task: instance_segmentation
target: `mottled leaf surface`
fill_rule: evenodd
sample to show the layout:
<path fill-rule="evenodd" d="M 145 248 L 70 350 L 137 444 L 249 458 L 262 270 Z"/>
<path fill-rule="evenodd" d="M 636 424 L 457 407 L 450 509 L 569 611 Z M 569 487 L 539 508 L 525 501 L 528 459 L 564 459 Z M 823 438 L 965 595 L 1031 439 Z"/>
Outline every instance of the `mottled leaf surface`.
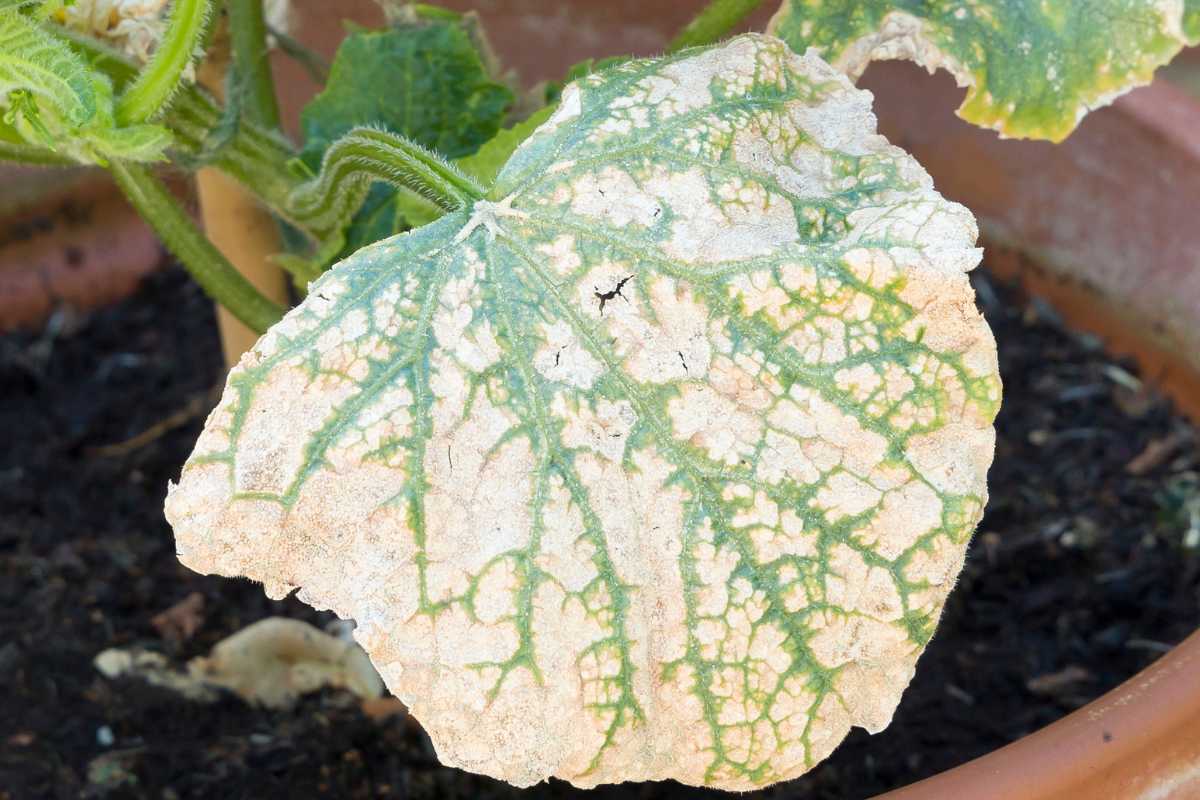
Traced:
<path fill-rule="evenodd" d="M 1089 110 L 1105 105 L 1129 89 L 1149 82 L 1156 68 L 1170 60 L 1187 42 L 1200 40 L 1200 25 L 1195 0 L 1188 0 L 1186 15 L 1182 0 L 1095 0 L 1091 2 L 1046 2 L 1039 0 L 785 0 L 767 29 L 788 42 L 799 53 L 812 46 L 831 63 L 856 78 L 872 59 L 910 59 L 932 71 L 945 67 L 968 92 L 958 114 L 966 120 L 1012 137 L 1060 140 L 1066 137 Z"/>
<path fill-rule="evenodd" d="M 250 576 L 277 597 L 298 588 L 301 599 L 358 621 L 357 635 L 390 687 L 426 726 L 442 761 L 526 786 L 555 774 L 578 785 L 656 778 L 744 790 L 801 774 L 827 755 L 853 726 L 885 727 L 936 622 L 982 508 L 1000 390 L 993 339 L 976 309 L 966 273 L 979 260 L 971 214 L 940 197 L 919 165 L 875 133 L 869 97 L 814 55 L 798 56 L 775 38 L 747 35 L 715 48 L 655 61 L 631 61 L 567 86 L 557 111 L 513 154 L 486 201 L 362 250 L 335 267 L 239 364 L 166 505 L 183 563 L 203 572 Z"/>

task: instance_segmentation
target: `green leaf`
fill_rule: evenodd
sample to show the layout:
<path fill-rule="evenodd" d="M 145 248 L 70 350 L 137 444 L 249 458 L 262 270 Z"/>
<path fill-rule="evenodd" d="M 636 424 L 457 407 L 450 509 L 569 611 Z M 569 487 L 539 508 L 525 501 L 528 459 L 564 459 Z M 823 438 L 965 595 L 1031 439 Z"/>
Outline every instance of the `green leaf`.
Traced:
<path fill-rule="evenodd" d="M 95 75 L 94 80 L 98 103 L 95 117 L 72 136 L 65 133 L 59 137 L 67 142 L 60 148 L 70 152 L 81 162 L 105 164 L 112 160 L 121 160 L 140 163 L 146 163 L 165 160 L 165 151 L 174 142 L 171 134 L 164 126 L 147 123 L 116 127 L 113 92 L 110 84 L 103 76 Z"/>
<path fill-rule="evenodd" d="M 166 128 L 145 123 L 116 128 L 112 84 L 104 75 L 90 69 L 66 42 L 56 38 L 15 12 L 0 12 L 0 95 L 8 104 L 7 117 L 16 132 L 31 145 L 51 149 L 60 156 L 81 163 L 105 164 L 116 158 L 140 163 L 162 160 L 173 138 Z"/>
<path fill-rule="evenodd" d="M 314 170 L 331 142 L 359 125 L 374 125 L 400 134 L 451 159 L 470 154 L 497 133 L 513 95 L 507 87 L 491 79 L 465 28 L 453 20 L 401 26 L 382 31 L 362 31 L 349 34 L 339 47 L 326 88 L 303 110 L 301 120 L 305 136 L 304 158 Z M 348 232 L 348 252 L 398 231 L 399 212 L 395 190 L 388 190 L 384 199 L 358 217 Z"/>
<path fill-rule="evenodd" d="M 1150 81 L 1156 68 L 1170 60 L 1186 42 L 1185 36 L 1200 41 L 1200 20 L 1196 0 L 1190 0 L 1187 21 L 1181 20 L 1180 5 L 1152 0 L 1099 0 L 1087 3 L 1047 2 L 1040 0 L 986 0 L 970 3 L 929 0 L 785 0 L 767 28 L 802 53 L 812 46 L 829 62 L 856 78 L 875 59 L 908 58 L 932 71 L 944 67 L 969 91 L 958 113 L 963 119 L 1011 137 L 1062 140 L 1088 111 L 1107 104 L 1127 90 Z"/>
<path fill-rule="evenodd" d="M 673 52 L 690 47 L 712 44 L 727 36 L 751 13 L 759 6 L 762 0 L 710 0 L 707 4 L 679 33 L 668 46 L 668 52 Z"/>
<path fill-rule="evenodd" d="M 403 135 L 452 159 L 471 153 L 496 133 L 513 96 L 510 90 L 489 78 L 466 33 L 456 23 L 436 22 L 431 24 L 349 34 L 339 47 L 326 88 L 303 109 L 301 120 L 305 138 L 305 153 L 312 164 L 311 154 L 319 154 L 344 133 L 359 125 L 377 125 Z"/>
<path fill-rule="evenodd" d="M 305 299 L 239 363 L 166 504 L 180 559 L 193 569 L 261 580 L 272 598 L 289 594 L 358 622 L 357 635 L 387 683 L 428 730 L 443 762 L 528 786 L 555 775 L 580 785 L 664 778 L 740 791 L 791 778 L 816 764 L 854 727 L 884 728 L 933 631 L 983 507 L 1000 391 L 994 342 L 976 307 L 966 273 L 981 257 L 970 212 L 941 198 L 916 162 L 873 132 L 870 97 L 814 55 L 798 57 L 776 38 L 749 35 L 711 49 L 622 64 L 566 87 L 557 111 L 514 151 L 485 201 L 355 253 L 313 284 Z"/>
<path fill-rule="evenodd" d="M 491 186 L 502 168 L 517 147 L 551 116 L 554 111 L 554 107 L 543 107 L 533 113 L 523 121 L 501 131 L 480 147 L 477 151 L 454 162 L 463 172 L 475 178 L 484 186 Z"/>
<path fill-rule="evenodd" d="M 92 76 L 84 62 L 67 46 L 14 10 L 0 11 L 0 104 L 10 92 L 23 90 L 31 93 L 51 106 L 71 125 L 81 125 L 91 119 L 97 109 Z"/>
<path fill-rule="evenodd" d="M 1185 6 L 1183 22 L 1184 33 L 1188 40 L 1188 44 L 1193 45 L 1200 43 L 1200 0 L 1185 0 Z"/>

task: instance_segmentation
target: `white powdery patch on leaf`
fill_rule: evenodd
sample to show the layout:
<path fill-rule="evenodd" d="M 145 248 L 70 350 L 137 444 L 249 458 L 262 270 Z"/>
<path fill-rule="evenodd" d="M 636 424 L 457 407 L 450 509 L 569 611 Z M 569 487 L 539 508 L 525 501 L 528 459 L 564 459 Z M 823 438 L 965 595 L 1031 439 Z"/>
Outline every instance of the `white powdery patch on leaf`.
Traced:
<path fill-rule="evenodd" d="M 198 571 L 243 575 L 359 622 L 356 634 L 386 682 L 428 730 L 443 762 L 527 786 L 555 775 L 580 786 L 655 778 L 741 790 L 789 779 L 813 767 L 854 727 L 884 728 L 933 630 L 984 504 L 999 392 L 994 345 L 964 275 L 979 259 L 971 215 L 937 195 L 919 165 L 874 133 L 869 96 L 814 56 L 796 56 L 779 40 L 750 34 L 702 52 L 624 64 L 566 87 L 562 109 L 518 149 L 480 205 L 365 249 L 340 264 L 239 365 L 167 504 L 181 560 Z"/>

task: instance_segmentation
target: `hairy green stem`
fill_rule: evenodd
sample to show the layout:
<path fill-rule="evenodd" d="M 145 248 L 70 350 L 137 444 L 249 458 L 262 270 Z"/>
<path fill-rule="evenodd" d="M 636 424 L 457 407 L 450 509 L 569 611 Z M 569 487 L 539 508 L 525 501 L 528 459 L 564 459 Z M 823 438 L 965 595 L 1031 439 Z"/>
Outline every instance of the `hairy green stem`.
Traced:
<path fill-rule="evenodd" d="M 202 233 L 158 178 L 142 166 L 115 161 L 110 167 L 115 180 L 139 214 L 151 225 L 170 251 L 209 295 L 245 324 L 261 333 L 281 318 L 285 310 L 263 295 L 239 273 Z"/>
<path fill-rule="evenodd" d="M 289 196 L 303 181 L 287 165 L 296 156 L 290 146 L 279 136 L 242 119 L 230 141 L 213 155 L 211 163 L 234 178 L 280 216 L 288 217 L 287 206 Z M 211 98 L 197 89 L 191 88 L 181 93 L 164 122 L 176 136 L 178 144 L 192 156 L 200 156 L 204 151 L 208 137 L 221 120 L 221 109 Z"/>
<path fill-rule="evenodd" d="M 263 8 L 264 0 L 228 0 L 229 26 L 234 65 L 237 72 L 240 91 L 244 93 L 242 106 L 251 120 L 269 129 L 277 129 L 280 124 L 280 115 L 267 44 L 267 33 Z"/>
<path fill-rule="evenodd" d="M 712 0 L 687 26 L 686 25 L 668 46 L 668 52 L 675 52 L 685 48 L 713 44 L 728 35 L 743 19 L 760 5 L 763 0 Z"/>
<path fill-rule="evenodd" d="M 288 211 L 308 228 L 328 235 L 341 229 L 361 205 L 373 181 L 381 181 L 413 190 L 450 212 L 465 207 L 484 197 L 485 190 L 473 179 L 433 152 L 398 134 L 367 127 L 356 127 L 334 142 L 325 152 L 319 176 L 301 186 L 292 195 Z"/>
<path fill-rule="evenodd" d="M 177 90 L 185 70 L 200 50 L 208 27 L 211 0 L 175 0 L 167 28 L 150 61 L 119 99 L 116 108 L 116 117 L 119 124 L 126 125 L 147 122 L 163 110 Z"/>

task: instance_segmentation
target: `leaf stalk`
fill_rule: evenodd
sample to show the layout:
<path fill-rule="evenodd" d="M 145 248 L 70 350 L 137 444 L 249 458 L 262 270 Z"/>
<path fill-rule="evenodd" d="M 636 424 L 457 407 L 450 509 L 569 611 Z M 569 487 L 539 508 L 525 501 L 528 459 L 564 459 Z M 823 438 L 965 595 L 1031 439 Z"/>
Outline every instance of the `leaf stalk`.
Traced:
<path fill-rule="evenodd" d="M 150 61 L 117 101 L 116 120 L 122 126 L 148 122 L 164 110 L 178 89 L 187 68 L 202 49 L 201 45 L 206 35 L 211 14 L 211 0 L 175 0 L 167 28 Z"/>
<path fill-rule="evenodd" d="M 346 225 L 365 199 L 371 183 L 381 181 L 415 191 L 450 212 L 461 209 L 484 197 L 485 189 L 471 177 L 432 151 L 398 134 L 369 127 L 356 127 L 334 142 L 325 152 L 319 175 L 294 191 L 287 210 L 308 229 L 322 232 L 322 238 L 335 233 Z"/>
<path fill-rule="evenodd" d="M 277 129 L 280 125 L 280 114 L 267 44 L 267 28 L 264 16 L 264 0 L 228 0 L 229 28 L 234 67 L 238 75 L 239 90 L 244 93 L 242 105 L 250 119 L 269 129 Z"/>

